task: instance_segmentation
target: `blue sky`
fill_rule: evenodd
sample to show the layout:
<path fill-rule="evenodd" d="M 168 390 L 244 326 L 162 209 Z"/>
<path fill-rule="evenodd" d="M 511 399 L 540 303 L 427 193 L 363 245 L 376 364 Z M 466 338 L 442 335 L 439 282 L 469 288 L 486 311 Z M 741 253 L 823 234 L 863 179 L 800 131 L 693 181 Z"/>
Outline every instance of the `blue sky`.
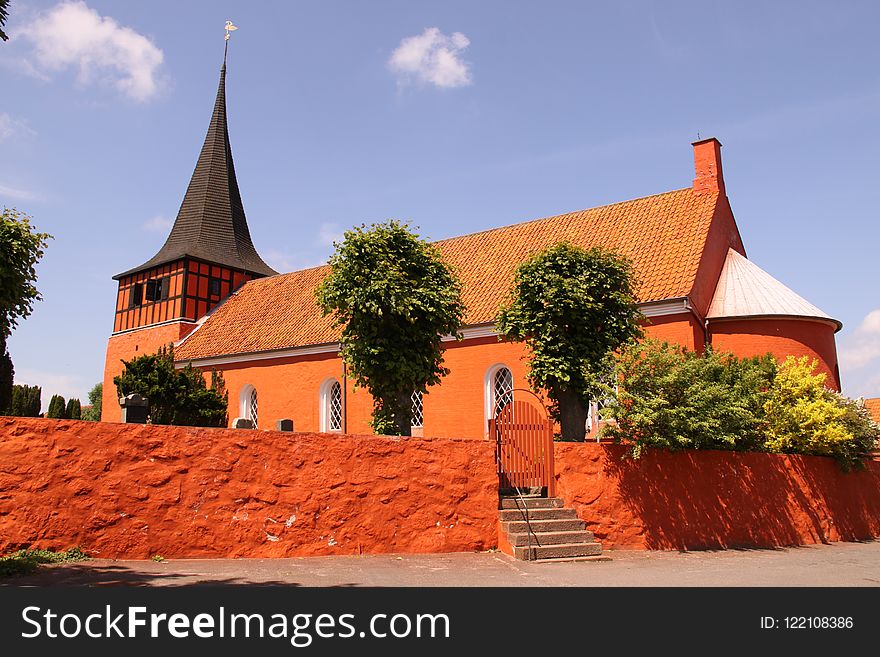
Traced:
<path fill-rule="evenodd" d="M 432 239 L 686 187 L 693 179 L 691 140 L 714 135 L 722 141 L 726 187 L 750 259 L 846 325 L 837 338 L 845 393 L 880 396 L 880 287 L 878 283 L 880 102 L 879 4 L 868 2 L 466 2 L 71 2 L 13 0 L 7 30 L 13 38 L 0 47 L 0 203 L 29 212 L 38 228 L 55 235 L 38 270 L 43 300 L 9 340 L 18 383 L 42 384 L 44 403 L 55 392 L 82 397 L 101 377 L 116 295 L 112 275 L 144 261 L 160 247 L 180 204 L 207 127 L 222 59 L 224 21 L 231 19 L 241 28 L 231 36 L 227 88 L 231 139 L 253 241 L 268 263 L 284 272 L 324 261 L 334 240 L 347 226 L 394 217 L 410 220 Z"/>

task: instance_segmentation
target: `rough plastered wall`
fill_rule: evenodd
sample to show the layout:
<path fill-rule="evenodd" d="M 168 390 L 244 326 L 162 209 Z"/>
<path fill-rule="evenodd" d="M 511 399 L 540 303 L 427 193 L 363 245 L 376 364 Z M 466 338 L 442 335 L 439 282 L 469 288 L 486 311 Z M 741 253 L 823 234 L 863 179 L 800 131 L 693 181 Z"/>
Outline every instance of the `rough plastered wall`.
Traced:
<path fill-rule="evenodd" d="M 330 554 L 473 551 L 493 548 L 496 539 L 497 487 L 491 444 L 481 441 L 438 439 L 395 439 L 386 437 L 171 427 L 0 417 L 0 555 L 26 545 L 60 549 L 78 545 L 94 556 L 106 558 L 191 557 L 273 557 Z"/>
<path fill-rule="evenodd" d="M 831 458 L 821 457 L 716 451 L 666 452 L 654 449 L 637 461 L 621 459 L 623 448 L 592 443 L 557 443 L 555 455 L 558 494 L 575 510 L 606 548 L 639 549 L 694 549 L 736 547 L 771 547 L 880 537 L 880 460 L 869 461 L 865 470 L 844 473 Z"/>

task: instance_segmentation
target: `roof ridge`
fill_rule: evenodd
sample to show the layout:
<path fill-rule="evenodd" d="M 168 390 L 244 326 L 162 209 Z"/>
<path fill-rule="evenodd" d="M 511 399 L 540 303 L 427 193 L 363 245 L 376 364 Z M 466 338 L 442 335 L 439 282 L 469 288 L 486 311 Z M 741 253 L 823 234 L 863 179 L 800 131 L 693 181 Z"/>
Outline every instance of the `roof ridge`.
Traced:
<path fill-rule="evenodd" d="M 691 186 L 684 188 L 653 194 L 617 202 L 575 210 L 547 216 L 511 223 L 496 227 L 432 241 L 431 244 L 437 244 L 467 237 L 475 236 L 515 227 L 528 225 L 533 223 L 565 217 L 577 214 L 626 204 L 658 197 L 682 192 L 692 190 Z"/>

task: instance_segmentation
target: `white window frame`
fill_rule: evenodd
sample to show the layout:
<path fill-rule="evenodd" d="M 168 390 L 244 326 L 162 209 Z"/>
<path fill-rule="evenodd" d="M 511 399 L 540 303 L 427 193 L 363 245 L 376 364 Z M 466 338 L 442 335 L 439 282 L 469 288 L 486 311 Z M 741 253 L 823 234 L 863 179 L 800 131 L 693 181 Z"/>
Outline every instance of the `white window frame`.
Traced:
<path fill-rule="evenodd" d="M 411 419 L 411 428 L 416 429 L 422 429 L 424 421 L 424 395 L 421 391 L 415 390 L 411 396 L 411 404 L 413 408 L 416 406 L 417 400 L 421 410 L 420 411 L 421 420 L 417 425 L 414 412 Z"/>
<path fill-rule="evenodd" d="M 340 382 L 335 378 L 330 377 L 322 383 L 320 390 L 319 402 L 320 416 L 320 431 L 328 433 L 341 433 L 345 413 L 344 400 Z M 340 385 L 340 427 L 335 429 L 330 428 L 330 409 L 331 395 L 334 385 Z"/>
<path fill-rule="evenodd" d="M 500 369 L 506 369 L 511 372 L 511 388 L 515 388 L 512 370 L 509 366 L 504 363 L 496 363 L 487 369 L 484 379 L 484 425 L 483 427 L 484 437 L 488 438 L 488 421 L 494 417 L 494 410 L 496 401 L 495 396 L 494 382 L 495 376 Z"/>
<path fill-rule="evenodd" d="M 255 387 L 251 384 L 247 384 L 241 389 L 240 396 L 240 413 L 239 417 L 249 420 L 255 420 L 253 429 L 258 429 L 259 409 L 259 396 Z M 258 404 L 255 414 L 252 410 L 251 400 L 254 393 L 257 393 L 257 398 Z"/>

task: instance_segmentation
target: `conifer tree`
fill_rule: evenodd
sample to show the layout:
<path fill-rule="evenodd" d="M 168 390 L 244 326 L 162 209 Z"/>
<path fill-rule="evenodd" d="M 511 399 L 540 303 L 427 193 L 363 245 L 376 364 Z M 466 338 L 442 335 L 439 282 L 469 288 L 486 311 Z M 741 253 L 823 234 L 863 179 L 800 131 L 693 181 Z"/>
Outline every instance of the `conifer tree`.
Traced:
<path fill-rule="evenodd" d="M 54 395 L 51 399 L 47 410 L 46 417 L 56 419 L 64 419 L 66 416 L 66 405 L 64 397 L 60 395 Z"/>
<path fill-rule="evenodd" d="M 81 419 L 81 401 L 77 398 L 72 398 L 68 400 L 65 412 L 65 417 L 69 419 L 74 419 L 78 420 Z"/>
<path fill-rule="evenodd" d="M 41 388 L 38 386 L 14 385 L 13 389 L 9 415 L 21 417 L 39 417 L 41 406 Z"/>

